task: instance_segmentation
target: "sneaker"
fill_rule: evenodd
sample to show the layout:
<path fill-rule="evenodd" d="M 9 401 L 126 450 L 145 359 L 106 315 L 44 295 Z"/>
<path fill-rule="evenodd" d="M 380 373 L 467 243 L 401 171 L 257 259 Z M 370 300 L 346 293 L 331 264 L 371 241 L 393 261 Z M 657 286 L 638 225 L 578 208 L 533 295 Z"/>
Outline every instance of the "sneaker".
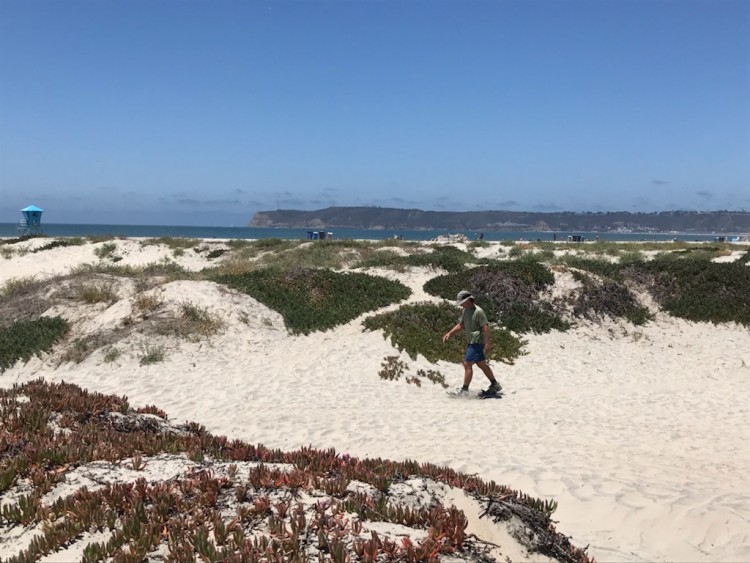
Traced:
<path fill-rule="evenodd" d="M 490 395 L 499 393 L 502 389 L 501 385 L 496 381 L 495 381 L 490 384 L 489 388 L 481 392 L 485 395 Z"/>
<path fill-rule="evenodd" d="M 467 397 L 469 392 L 468 390 L 462 387 L 454 390 L 448 391 L 448 395 L 452 397 Z"/>

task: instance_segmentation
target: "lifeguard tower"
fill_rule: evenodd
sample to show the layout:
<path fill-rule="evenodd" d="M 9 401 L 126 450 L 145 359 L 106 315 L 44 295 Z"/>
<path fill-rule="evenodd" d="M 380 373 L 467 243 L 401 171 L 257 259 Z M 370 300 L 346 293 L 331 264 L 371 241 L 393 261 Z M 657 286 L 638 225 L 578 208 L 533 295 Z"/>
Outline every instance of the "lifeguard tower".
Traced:
<path fill-rule="evenodd" d="M 41 217 L 43 209 L 33 205 L 31 205 L 21 210 L 23 217 L 17 228 L 19 235 L 20 236 L 36 234 L 42 234 L 41 223 Z"/>

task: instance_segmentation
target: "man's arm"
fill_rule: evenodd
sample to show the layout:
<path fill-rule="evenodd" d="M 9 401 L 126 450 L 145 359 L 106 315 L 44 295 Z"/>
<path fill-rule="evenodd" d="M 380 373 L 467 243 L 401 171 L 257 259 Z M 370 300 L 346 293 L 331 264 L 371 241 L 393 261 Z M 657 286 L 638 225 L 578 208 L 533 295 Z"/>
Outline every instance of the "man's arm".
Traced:
<path fill-rule="evenodd" d="M 489 323 L 486 323 L 482 328 L 483 333 L 484 337 L 484 348 L 485 356 L 487 356 L 491 350 L 491 331 Z"/>
<path fill-rule="evenodd" d="M 461 330 L 462 326 L 462 322 L 459 322 L 449 331 L 443 336 L 443 342 L 446 342 L 452 335 Z"/>

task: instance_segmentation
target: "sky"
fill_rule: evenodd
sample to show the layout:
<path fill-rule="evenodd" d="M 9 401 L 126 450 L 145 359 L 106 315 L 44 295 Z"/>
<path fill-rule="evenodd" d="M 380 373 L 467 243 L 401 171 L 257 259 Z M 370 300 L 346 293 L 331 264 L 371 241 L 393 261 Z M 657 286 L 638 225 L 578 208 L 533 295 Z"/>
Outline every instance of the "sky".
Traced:
<path fill-rule="evenodd" d="M 45 223 L 70 223 L 245 226 L 257 211 L 355 205 L 435 210 L 596 211 L 750 210 L 750 0 L 506 0 L 484 1 L 462 0 L 201 0 L 0 0 L 0 222 L 18 222 L 21 208 L 33 203 L 44 209 Z"/>

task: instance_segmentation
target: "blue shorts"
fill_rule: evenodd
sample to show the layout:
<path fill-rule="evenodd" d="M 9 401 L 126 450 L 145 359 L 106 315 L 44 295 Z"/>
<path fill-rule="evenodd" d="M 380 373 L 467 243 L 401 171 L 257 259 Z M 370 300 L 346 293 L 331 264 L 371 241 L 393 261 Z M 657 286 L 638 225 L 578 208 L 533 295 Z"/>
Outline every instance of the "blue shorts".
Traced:
<path fill-rule="evenodd" d="M 477 343 L 473 344 L 469 344 L 467 347 L 464 358 L 464 361 L 472 363 L 476 363 L 485 360 L 484 347 L 484 343 Z"/>

